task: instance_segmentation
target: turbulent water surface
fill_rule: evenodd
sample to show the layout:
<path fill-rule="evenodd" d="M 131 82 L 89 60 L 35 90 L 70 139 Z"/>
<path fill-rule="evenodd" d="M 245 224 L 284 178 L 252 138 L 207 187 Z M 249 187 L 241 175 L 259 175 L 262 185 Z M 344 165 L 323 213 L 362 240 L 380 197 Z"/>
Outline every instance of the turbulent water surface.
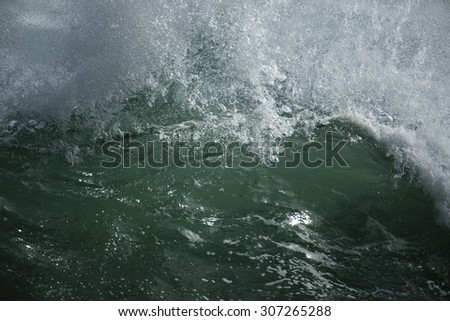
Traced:
<path fill-rule="evenodd" d="M 450 296 L 450 107 L 450 4 L 445 1 L 243 1 L 137 1 L 3 0 L 0 5 L 0 299 L 238 300 L 396 299 L 447 300 Z M 325 142 L 326 132 L 332 132 L 335 139 L 347 142 L 340 152 L 348 165 L 286 168 L 283 161 L 291 155 L 275 147 L 265 152 L 261 166 L 252 167 L 141 167 L 135 150 L 130 151 L 131 167 L 102 168 L 102 143 L 129 135 L 136 141 L 261 142 L 269 139 L 278 143 Z"/>

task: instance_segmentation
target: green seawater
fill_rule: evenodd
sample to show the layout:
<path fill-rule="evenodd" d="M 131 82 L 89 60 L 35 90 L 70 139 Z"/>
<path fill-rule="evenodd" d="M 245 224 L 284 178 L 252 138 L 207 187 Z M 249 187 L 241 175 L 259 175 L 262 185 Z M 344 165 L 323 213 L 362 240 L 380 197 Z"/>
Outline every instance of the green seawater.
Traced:
<path fill-rule="evenodd" d="M 450 1 L 300 1 L 242 0 L 214 1 L 188 0 L 120 1 L 108 0 L 20 1 L 0 0 L 0 300 L 448 300 L 450 296 L 450 32 Z M 348 166 L 284 167 L 283 162 L 292 156 L 292 151 L 272 150 L 258 167 L 181 168 L 173 165 L 164 168 L 140 167 L 136 149 L 130 149 L 131 167 L 103 168 L 102 143 L 119 139 L 127 131 L 135 142 L 164 141 L 264 142 L 267 137 L 278 143 L 292 141 L 299 145 L 312 141 L 323 143 L 328 131 L 347 144 L 340 151 Z M 319 149 L 309 156 L 323 156 Z"/>
<path fill-rule="evenodd" d="M 340 152 L 350 167 L 291 168 L 259 166 L 255 168 L 179 168 L 172 166 L 163 169 L 139 168 L 133 161 L 131 168 L 104 169 L 99 164 L 104 158 L 99 144 L 82 161 L 71 164 L 62 156 L 13 147 L 1 147 L 0 156 L 0 299 L 81 300 L 334 300 L 352 299 L 373 300 L 425 300 L 448 299 L 450 292 L 449 276 L 450 266 L 450 235 L 447 229 L 438 225 L 433 203 L 424 193 L 412 175 L 400 175 L 393 162 L 372 139 L 360 133 L 362 138 L 347 144 Z M 347 139 L 356 129 L 339 125 L 341 139 Z M 323 139 L 326 126 L 315 130 L 317 139 Z M 300 133 L 289 138 L 298 142 L 307 140 Z M 151 134 L 134 137 L 141 141 L 152 139 Z"/>

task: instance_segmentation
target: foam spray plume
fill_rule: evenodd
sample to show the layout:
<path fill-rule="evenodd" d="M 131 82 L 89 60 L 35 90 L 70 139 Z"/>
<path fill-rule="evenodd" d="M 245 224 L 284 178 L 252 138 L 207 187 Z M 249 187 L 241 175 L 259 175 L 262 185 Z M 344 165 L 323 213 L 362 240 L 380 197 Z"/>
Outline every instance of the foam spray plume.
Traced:
<path fill-rule="evenodd" d="M 307 4 L 285 1 L 232 2 L 208 4 L 202 2 L 90 1 L 42 1 L 26 2 L 4 1 L 2 5 L 2 93 L 1 112 L 4 142 L 14 142 L 14 135 L 25 126 L 30 130 L 41 130 L 53 120 L 66 129 L 74 115 L 89 123 L 78 125 L 97 129 L 92 138 L 110 135 L 112 130 L 130 130 L 161 122 L 160 113 L 176 113 L 181 118 L 217 122 L 224 126 L 240 126 L 241 136 L 256 135 L 267 129 L 276 136 L 292 133 L 294 125 L 307 120 L 314 123 L 330 118 L 344 118 L 363 126 L 395 156 L 397 162 L 408 165 L 420 173 L 421 181 L 434 197 L 446 220 L 449 214 L 449 100 L 449 6 L 444 2 L 395 4 L 391 3 L 359 3 L 351 1 L 337 4 L 329 1 Z M 131 110 L 124 108 L 124 102 L 136 93 L 147 94 L 144 105 Z M 171 105 L 159 106 L 156 95 L 166 95 L 168 90 L 176 101 Z"/>

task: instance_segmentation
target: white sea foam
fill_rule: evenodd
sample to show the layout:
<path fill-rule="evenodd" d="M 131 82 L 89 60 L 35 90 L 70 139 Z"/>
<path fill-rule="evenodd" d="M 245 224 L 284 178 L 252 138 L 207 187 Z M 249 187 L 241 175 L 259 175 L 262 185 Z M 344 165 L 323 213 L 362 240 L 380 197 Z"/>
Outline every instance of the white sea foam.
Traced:
<path fill-rule="evenodd" d="M 78 123 L 84 121 L 100 137 L 106 137 L 108 133 L 142 128 L 164 122 L 167 117 L 173 115 L 174 122 L 201 121 L 219 134 L 230 132 L 244 140 L 258 139 L 267 134 L 277 137 L 292 135 L 297 128 L 309 132 L 318 123 L 334 117 L 346 117 L 363 127 L 395 157 L 397 163 L 414 169 L 419 174 L 420 182 L 435 201 L 444 221 L 449 223 L 450 201 L 450 34 L 449 3 L 442 1 L 430 2 L 392 1 L 317 1 L 313 3 L 300 3 L 296 1 L 232 1 L 212 3 L 201 1 L 51 1 L 38 0 L 31 2 L 3 1 L 0 5 L 1 68 L 0 81 L 2 96 L 0 102 L 0 120 L 7 122 L 2 133 L 8 143 L 16 134 L 14 128 L 30 128 L 30 126 L 10 125 L 17 110 L 30 117 L 48 116 L 63 124 L 75 115 Z M 131 103 L 137 97 L 146 102 L 137 106 Z"/>

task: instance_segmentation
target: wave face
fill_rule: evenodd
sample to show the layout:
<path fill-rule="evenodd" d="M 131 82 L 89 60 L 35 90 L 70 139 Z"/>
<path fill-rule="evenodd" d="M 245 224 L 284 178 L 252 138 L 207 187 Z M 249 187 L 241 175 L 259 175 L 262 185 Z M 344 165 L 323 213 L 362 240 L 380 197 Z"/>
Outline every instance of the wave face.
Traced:
<path fill-rule="evenodd" d="M 175 194 L 180 193 L 190 174 L 196 183 L 177 202 L 166 199 L 170 189 L 163 180 L 148 186 L 133 172 L 136 185 L 155 194 L 147 197 L 137 189 L 124 190 L 99 169 L 99 143 L 127 132 L 145 138 L 157 127 L 160 139 L 193 135 L 200 140 L 238 139 L 243 142 L 294 137 L 308 139 L 322 135 L 321 126 L 337 129 L 353 142 L 348 157 L 354 161 L 352 171 L 363 178 L 351 180 L 359 188 L 330 188 L 330 203 L 321 209 L 343 214 L 343 208 L 357 209 L 370 216 L 362 229 L 370 234 L 373 242 L 379 237 L 387 242 L 372 246 L 382 253 L 399 253 L 403 250 L 417 248 L 408 243 L 396 244 L 404 229 L 386 227 L 386 219 L 367 214 L 372 205 L 357 189 L 369 191 L 372 183 L 389 191 L 374 203 L 387 201 L 392 207 L 377 210 L 400 213 L 392 219 L 407 221 L 406 208 L 432 226 L 433 212 L 442 227 L 450 224 L 450 4 L 445 1 L 338 1 L 228 1 L 211 3 L 203 1 L 121 1 L 53 0 L 19 1 L 5 0 L 0 3 L 0 147 L 4 152 L 3 179 L 23 193 L 45 198 L 47 205 L 39 209 L 38 221 L 30 221 L 31 208 L 13 205 L 25 201 L 3 190 L 0 208 L 11 224 L 3 228 L 2 237 L 15 240 L 6 244 L 8 264 L 22 271 L 28 263 L 26 257 L 52 264 L 59 260 L 67 264 L 55 274 L 70 270 L 71 254 L 54 254 L 48 246 L 54 242 L 62 249 L 79 240 L 70 237 L 76 228 L 65 230 L 63 220 L 74 221 L 89 240 L 92 230 L 84 224 L 99 224 L 105 257 L 87 259 L 86 264 L 114 264 L 125 267 L 143 254 L 140 247 L 155 241 L 151 250 L 159 252 L 157 260 L 172 254 L 182 261 L 200 260 L 198 251 L 207 241 L 203 238 L 221 221 L 225 229 L 210 242 L 224 248 L 237 246 L 248 262 L 257 262 L 260 269 L 269 268 L 281 278 L 268 286 L 281 286 L 282 298 L 305 297 L 293 295 L 285 271 L 297 271 L 315 276 L 304 281 L 312 287 L 326 285 L 332 290 L 315 293 L 313 297 L 335 298 L 352 297 L 379 298 L 389 292 L 389 288 L 370 291 L 348 281 L 348 269 L 330 280 L 326 271 L 349 264 L 345 259 L 333 261 L 333 236 L 322 228 L 312 230 L 305 224 L 319 200 L 296 189 L 286 191 L 289 202 L 269 188 L 271 174 L 264 171 L 256 173 L 232 172 L 228 188 L 236 189 L 255 206 L 244 210 L 222 203 L 197 194 L 196 188 L 210 185 L 222 189 L 204 173 L 174 172 L 165 178 L 173 182 Z M 52 213 L 60 202 L 50 194 L 57 193 L 59 183 L 68 190 L 60 194 L 66 205 L 81 197 L 90 208 L 87 213 L 102 216 L 103 224 L 69 209 L 53 226 Z M 149 231 L 141 230 L 125 219 L 124 213 L 139 211 L 154 217 L 152 223 L 158 225 L 165 208 L 168 212 L 170 231 L 163 235 L 152 226 Z M 262 242 L 252 233 L 245 239 L 226 237 L 232 215 L 238 217 L 245 230 L 249 221 L 263 227 Z M 440 285 L 430 277 L 421 283 L 412 297 L 446 296 L 448 284 Z M 305 183 L 324 187 L 342 179 L 325 171 L 319 171 L 315 179 L 307 173 Z M 180 243 L 179 234 L 196 250 L 185 257 L 173 247 L 161 248 L 171 235 Z M 281 249 L 304 255 L 313 262 L 295 260 L 274 267 L 275 262 L 288 259 L 274 254 Z M 439 252 L 418 273 L 428 273 L 435 263 L 447 272 L 448 257 Z M 357 218 L 348 228 L 342 227 L 342 239 L 358 237 Z M 73 294 L 75 285 L 67 285 L 60 297 L 90 297 L 84 291 Z M 281 171 L 275 185 L 280 190 L 295 184 Z M 54 291 L 41 285 L 35 288 L 38 297 L 58 298 Z M 341 250 L 351 256 L 366 255 L 367 247 Z M 21 238 L 14 229 L 15 223 L 32 232 L 28 238 Z M 185 225 L 206 224 L 203 236 L 193 232 Z M 272 238 L 271 227 L 285 232 L 287 240 Z M 251 252 L 250 246 L 271 248 L 266 254 Z M 227 197 L 246 208 L 240 197 L 230 192 Z M 33 288 L 23 276 L 13 276 L 17 282 Z M 393 298 L 400 298 L 411 289 L 399 288 Z M 44 170 L 47 163 L 57 162 L 51 175 Z M 130 258 L 127 264 L 119 262 L 111 253 Z M 256 183 L 248 192 L 238 187 L 249 182 Z M 192 298 L 187 293 L 172 293 L 172 298 Z M 439 231 L 435 241 L 446 240 L 445 231 Z M 190 207 L 203 209 L 200 214 L 182 210 Z M 176 223 L 174 217 L 189 218 L 182 226 Z M 288 240 L 293 234 L 302 239 L 298 244 Z M 347 198 L 344 206 L 336 198 L 345 194 Z M 62 231 L 66 233 L 62 240 L 54 236 Z M 120 203 L 119 209 L 110 204 L 114 199 Z M 146 206 L 134 204 L 146 198 Z M 280 298 L 262 290 L 266 297 Z M 145 283 L 134 283 L 127 289 L 140 286 Z M 117 173 L 118 179 L 127 180 L 125 175 Z M 13 179 L 14 174 L 22 178 L 22 183 Z M 218 173 L 219 182 L 227 178 Z M 445 271 L 436 280 L 445 279 Z M 134 234 L 138 229 L 143 240 Z M 401 265 L 393 270 L 401 273 Z M 153 233 L 155 240 L 144 233 Z"/>

